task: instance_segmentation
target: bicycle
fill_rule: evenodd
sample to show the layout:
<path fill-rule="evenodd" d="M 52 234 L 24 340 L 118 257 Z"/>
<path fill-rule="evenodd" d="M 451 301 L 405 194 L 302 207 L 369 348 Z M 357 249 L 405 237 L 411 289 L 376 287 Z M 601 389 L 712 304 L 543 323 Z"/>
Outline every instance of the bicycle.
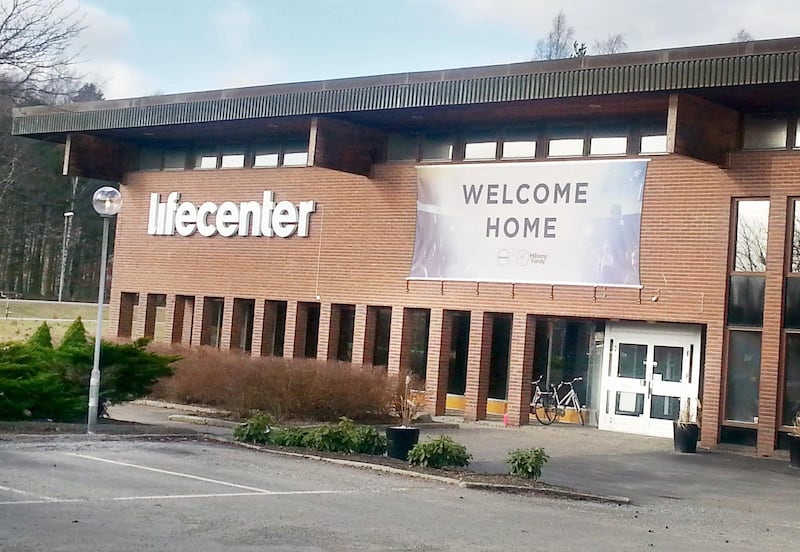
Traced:
<path fill-rule="evenodd" d="M 532 410 L 537 420 L 544 425 L 549 425 L 565 414 L 566 407 L 570 406 L 576 410 L 582 425 L 586 425 L 582 413 L 580 402 L 574 387 L 574 383 L 582 381 L 583 377 L 578 377 L 574 378 L 570 381 L 561 381 L 557 386 L 550 384 L 551 391 L 544 392 L 540 390 L 539 385 L 541 377 L 535 382 L 534 398 L 532 402 Z M 566 385 L 570 389 L 561 397 L 559 397 L 559 390 Z"/>

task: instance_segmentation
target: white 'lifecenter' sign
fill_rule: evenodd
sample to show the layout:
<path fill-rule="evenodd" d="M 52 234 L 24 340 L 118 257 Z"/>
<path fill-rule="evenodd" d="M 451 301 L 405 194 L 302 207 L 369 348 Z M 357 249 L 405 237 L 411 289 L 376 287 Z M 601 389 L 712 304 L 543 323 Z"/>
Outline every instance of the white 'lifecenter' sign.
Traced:
<path fill-rule="evenodd" d="M 274 203 L 272 191 L 264 191 L 262 202 L 252 201 L 237 203 L 226 201 L 218 205 L 213 202 L 205 202 L 198 206 L 188 201 L 180 202 L 180 192 L 173 192 L 168 195 L 166 202 L 162 203 L 159 193 L 151 193 L 148 226 L 148 235 L 174 235 L 189 236 L 197 232 L 203 236 L 209 237 L 218 234 L 223 237 L 240 236 L 261 236 L 286 238 L 296 233 L 300 237 L 308 237 L 310 216 L 315 210 L 314 200 L 302 201 L 296 204 L 286 200 Z"/>

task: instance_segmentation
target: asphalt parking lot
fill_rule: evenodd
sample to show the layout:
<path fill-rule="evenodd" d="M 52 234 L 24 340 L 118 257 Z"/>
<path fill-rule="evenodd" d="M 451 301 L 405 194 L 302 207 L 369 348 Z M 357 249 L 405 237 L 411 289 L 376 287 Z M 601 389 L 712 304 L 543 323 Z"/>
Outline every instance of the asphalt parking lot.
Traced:
<path fill-rule="evenodd" d="M 568 538 L 561 548 L 595 550 L 686 549 L 720 550 L 785 549 L 795 541 L 799 525 L 796 505 L 777 514 L 754 496 L 747 512 L 721 502 L 663 498 L 644 505 L 618 506 L 469 490 L 442 483 L 276 455 L 205 440 L 201 436 L 144 438 L 126 435 L 4 436 L 0 437 L 0 549 L 5 551 L 150 550 L 190 551 L 247 550 L 423 550 L 427 551 L 524 550 L 556 535 Z"/>

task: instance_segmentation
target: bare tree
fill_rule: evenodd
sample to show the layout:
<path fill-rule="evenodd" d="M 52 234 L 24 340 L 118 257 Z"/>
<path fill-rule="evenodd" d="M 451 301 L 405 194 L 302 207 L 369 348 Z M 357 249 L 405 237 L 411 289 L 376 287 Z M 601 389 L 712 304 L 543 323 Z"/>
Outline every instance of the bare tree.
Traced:
<path fill-rule="evenodd" d="M 754 40 L 754 37 L 744 28 L 740 28 L 732 38 L 730 42 L 748 42 Z"/>
<path fill-rule="evenodd" d="M 597 55 L 614 54 L 626 51 L 628 46 L 622 34 L 617 33 L 610 35 L 604 40 L 594 40 L 594 50 Z"/>
<path fill-rule="evenodd" d="M 63 86 L 64 79 L 75 78 L 66 73 L 75 60 L 75 54 L 70 53 L 69 47 L 82 30 L 80 19 L 75 11 L 70 11 L 65 8 L 63 0 L 0 0 L 0 74 L 3 84 L 0 94 L 18 100 L 42 99 L 52 95 L 58 86 Z"/>
<path fill-rule="evenodd" d="M 542 39 L 537 42 L 535 59 L 540 60 L 547 60 L 568 58 L 577 51 L 572 43 L 576 43 L 574 36 L 574 27 L 568 26 L 565 13 L 561 9 L 553 20 L 552 27 L 546 39 Z"/>

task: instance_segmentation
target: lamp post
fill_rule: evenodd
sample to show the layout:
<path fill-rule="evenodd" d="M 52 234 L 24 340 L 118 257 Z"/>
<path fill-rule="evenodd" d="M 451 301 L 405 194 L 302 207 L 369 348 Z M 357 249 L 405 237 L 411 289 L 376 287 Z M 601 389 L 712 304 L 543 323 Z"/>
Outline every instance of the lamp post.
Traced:
<path fill-rule="evenodd" d="M 94 433 L 97 421 L 99 398 L 100 370 L 99 368 L 103 312 L 105 288 L 108 240 L 108 235 L 110 219 L 116 215 L 122 206 L 121 194 L 117 189 L 110 187 L 101 187 L 94 194 L 92 200 L 94 209 L 103 219 L 103 228 L 101 262 L 99 287 L 93 365 L 90 378 L 88 409 L 87 433 Z"/>

